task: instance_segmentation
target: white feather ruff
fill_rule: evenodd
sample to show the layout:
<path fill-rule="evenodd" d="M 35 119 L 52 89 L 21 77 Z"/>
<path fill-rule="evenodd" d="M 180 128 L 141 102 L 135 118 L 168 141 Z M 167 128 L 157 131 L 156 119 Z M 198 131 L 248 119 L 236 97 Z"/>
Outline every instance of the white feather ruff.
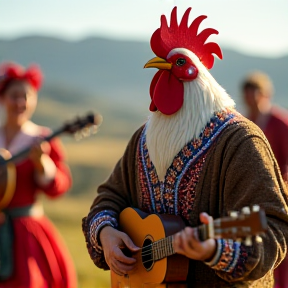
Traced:
<path fill-rule="evenodd" d="M 172 115 L 165 115 L 158 111 L 153 113 L 148 120 L 148 125 L 146 133 L 147 143 L 150 158 L 156 169 L 160 181 L 163 181 L 167 170 L 175 157 L 185 145 L 193 139 L 198 138 L 205 127 L 215 112 L 228 108 L 233 108 L 236 104 L 221 86 L 216 81 L 194 53 L 186 49 L 173 49 L 168 56 L 174 53 L 180 53 L 189 56 L 198 69 L 198 75 L 196 79 L 190 82 L 184 82 L 184 102 L 182 107 L 179 111 Z"/>

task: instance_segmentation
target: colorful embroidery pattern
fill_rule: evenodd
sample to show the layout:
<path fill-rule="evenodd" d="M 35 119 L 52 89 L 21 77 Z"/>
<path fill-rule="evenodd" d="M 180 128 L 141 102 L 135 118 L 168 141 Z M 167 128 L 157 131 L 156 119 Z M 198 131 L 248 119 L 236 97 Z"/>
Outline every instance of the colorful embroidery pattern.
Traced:
<path fill-rule="evenodd" d="M 206 262 L 206 264 L 216 270 L 220 270 L 226 272 L 231 273 L 234 278 L 240 277 L 244 274 L 245 270 L 245 265 L 244 265 L 248 258 L 248 254 L 245 247 L 240 242 L 234 241 L 231 239 L 217 239 L 217 251 L 214 257 L 210 262 Z"/>
<path fill-rule="evenodd" d="M 192 212 L 194 202 L 196 194 L 196 186 L 199 180 L 199 176 L 202 170 L 202 168 L 205 162 L 207 154 L 205 153 L 206 154 L 202 155 L 195 165 L 191 165 L 187 171 L 184 175 L 181 181 L 179 186 L 178 197 L 178 207 L 177 211 L 181 211 L 181 215 L 186 219 L 189 220 L 190 213 Z"/>
<path fill-rule="evenodd" d="M 176 214 L 180 214 L 188 219 L 190 211 L 192 211 L 195 197 L 195 189 L 198 182 L 201 171 L 206 158 L 206 152 L 216 138 L 225 127 L 234 121 L 235 114 L 223 111 L 215 114 L 204 129 L 199 138 L 193 140 L 184 147 L 175 157 L 173 162 L 168 169 L 164 181 L 159 181 L 155 168 L 149 157 L 146 141 L 146 126 L 143 130 L 139 143 L 138 155 L 140 183 L 142 195 L 142 205 L 143 209 L 150 212 Z M 185 192 L 182 191 L 184 188 Z"/>
<path fill-rule="evenodd" d="M 118 225 L 116 218 L 116 213 L 112 211 L 108 210 L 105 210 L 98 213 L 92 218 L 90 226 L 90 240 L 95 249 L 98 253 L 101 253 L 102 249 L 101 245 L 99 242 L 99 235 L 98 235 L 101 228 L 108 225 L 114 227 L 115 229 Z"/>

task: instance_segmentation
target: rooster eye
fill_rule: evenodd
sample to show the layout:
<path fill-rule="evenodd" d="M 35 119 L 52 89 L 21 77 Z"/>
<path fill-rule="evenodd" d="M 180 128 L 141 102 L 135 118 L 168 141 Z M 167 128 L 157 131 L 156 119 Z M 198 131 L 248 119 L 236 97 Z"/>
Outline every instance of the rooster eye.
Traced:
<path fill-rule="evenodd" d="M 183 66 L 186 62 L 187 61 L 183 58 L 178 58 L 176 61 L 176 65 L 179 66 Z"/>

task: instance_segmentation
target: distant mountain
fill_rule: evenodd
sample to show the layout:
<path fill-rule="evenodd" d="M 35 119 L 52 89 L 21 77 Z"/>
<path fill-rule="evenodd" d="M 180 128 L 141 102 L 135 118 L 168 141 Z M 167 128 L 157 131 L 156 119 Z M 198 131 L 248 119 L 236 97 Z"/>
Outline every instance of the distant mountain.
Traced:
<path fill-rule="evenodd" d="M 89 141 L 95 141 L 95 149 L 97 149 L 98 138 L 105 137 L 115 145 L 115 149 L 119 148 L 119 142 L 117 138 L 124 138 L 124 143 L 132 134 L 146 119 L 149 114 L 148 108 L 150 103 L 149 86 L 156 69 L 142 69 L 145 63 L 154 56 L 148 42 L 119 41 L 97 38 L 90 38 L 82 41 L 74 42 L 65 41 L 54 38 L 34 36 L 10 40 L 0 40 L 0 61 L 13 60 L 25 65 L 35 62 L 41 66 L 45 75 L 45 84 L 40 92 L 38 105 L 34 118 L 37 123 L 54 128 L 58 127 L 65 121 L 92 110 L 103 114 L 104 120 L 99 132 L 96 136 L 85 140 L 78 148 L 70 152 L 70 158 L 74 158 L 72 153 L 81 153 Z M 258 69 L 266 71 L 272 78 L 276 86 L 277 96 L 275 100 L 283 106 L 288 107 L 287 93 L 288 89 L 288 56 L 274 59 L 247 56 L 227 49 L 223 49 L 224 61 L 217 60 L 211 73 L 216 79 L 230 94 L 236 100 L 238 107 L 242 110 L 239 94 L 239 83 L 247 71 Z M 109 175 L 111 170 L 96 163 L 93 168 L 89 164 L 73 162 L 70 166 L 73 174 L 74 184 L 71 194 L 81 194 L 90 192 L 94 193 L 95 187 Z M 70 138 L 64 138 L 68 148 L 68 141 L 74 141 Z"/>
<path fill-rule="evenodd" d="M 7 60 L 14 60 L 26 65 L 32 62 L 39 63 L 44 70 L 46 82 L 44 89 L 51 91 L 57 86 L 57 93 L 48 94 L 56 100 L 72 103 L 81 103 L 85 94 L 91 100 L 104 102 L 112 108 L 128 110 L 132 109 L 146 117 L 149 103 L 149 88 L 150 82 L 156 69 L 142 69 L 147 60 L 154 57 L 148 42 L 119 41 L 99 38 L 89 38 L 81 41 L 71 42 L 50 37 L 32 36 L 11 40 L 0 40 L 0 61 Z M 223 61 L 216 60 L 212 73 L 216 80 L 234 97 L 241 111 L 241 101 L 239 97 L 239 83 L 247 71 L 260 69 L 268 73 L 273 80 L 277 90 L 276 102 L 288 107 L 287 93 L 288 89 L 288 56 L 277 58 L 263 58 L 244 55 L 224 48 L 223 53 L 224 57 Z M 71 95 L 65 95 L 65 99 L 59 94 L 59 86 L 72 91 Z M 73 95 L 73 91 L 77 91 L 77 95 Z"/>

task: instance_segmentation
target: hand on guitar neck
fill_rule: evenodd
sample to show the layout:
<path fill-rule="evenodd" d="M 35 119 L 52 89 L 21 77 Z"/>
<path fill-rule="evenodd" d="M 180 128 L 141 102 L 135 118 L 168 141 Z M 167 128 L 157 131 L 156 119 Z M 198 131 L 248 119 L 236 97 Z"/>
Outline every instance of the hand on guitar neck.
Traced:
<path fill-rule="evenodd" d="M 189 258 L 196 260 L 204 261 L 208 261 L 214 257 L 216 250 L 216 243 L 215 239 L 208 239 L 202 242 L 199 239 L 198 234 L 198 230 L 194 228 L 190 227 L 186 227 L 186 228 L 175 234 L 173 238 L 173 246 L 175 253 L 181 254 Z M 213 222 L 213 218 L 206 213 L 200 213 L 200 221 L 204 224 L 208 224 Z"/>

